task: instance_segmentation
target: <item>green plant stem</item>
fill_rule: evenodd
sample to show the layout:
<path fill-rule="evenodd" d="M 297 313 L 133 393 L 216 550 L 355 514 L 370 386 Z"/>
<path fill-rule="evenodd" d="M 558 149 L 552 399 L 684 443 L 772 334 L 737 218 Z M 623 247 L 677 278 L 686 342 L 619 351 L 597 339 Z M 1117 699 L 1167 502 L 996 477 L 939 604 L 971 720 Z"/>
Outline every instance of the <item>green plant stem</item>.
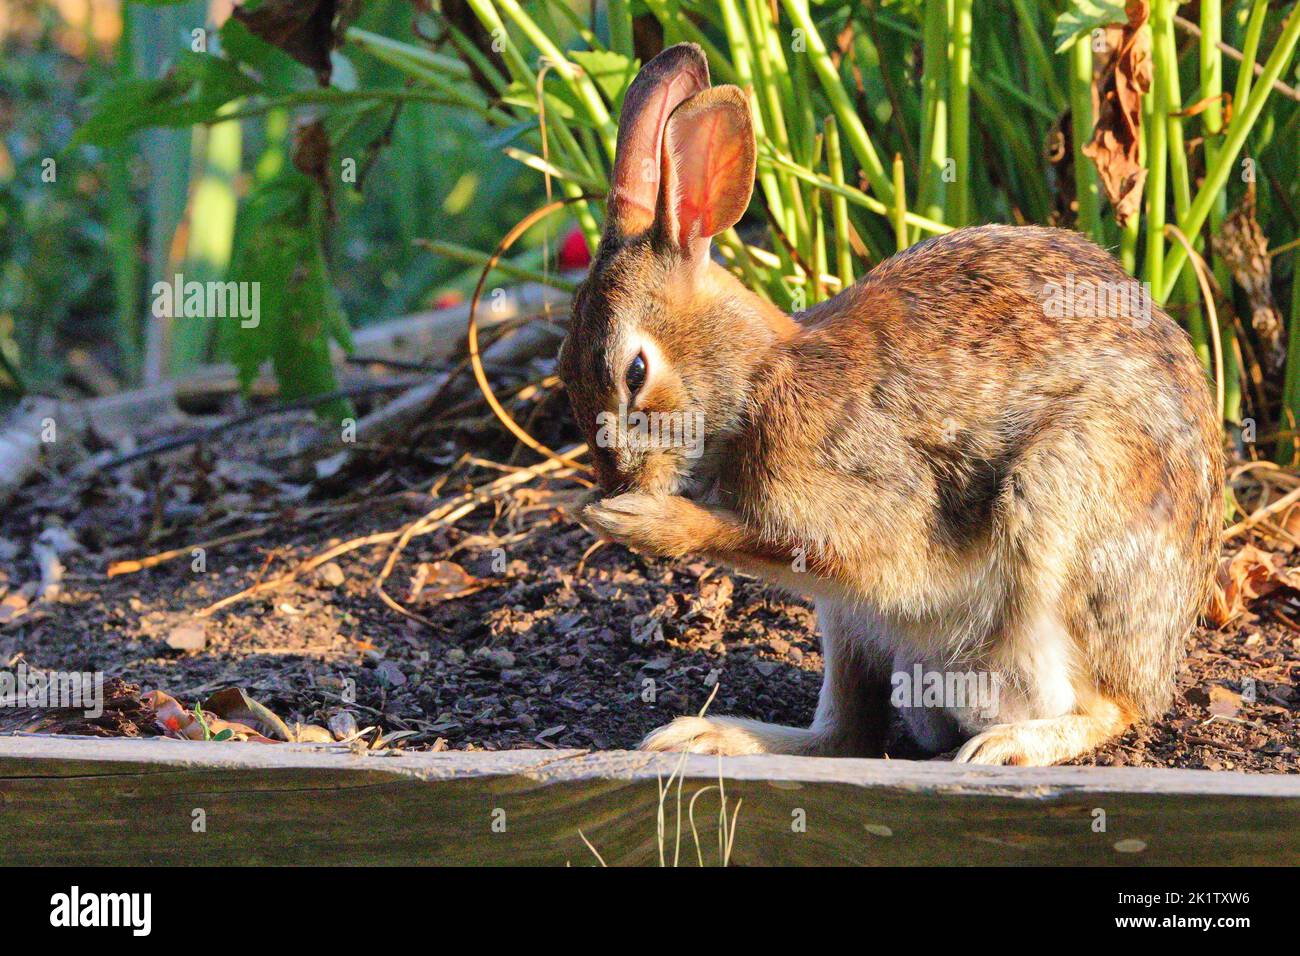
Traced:
<path fill-rule="evenodd" d="M 345 40 L 356 44 L 389 64 L 407 63 L 427 71 L 444 75 L 449 79 L 464 82 L 470 79 L 470 68 L 460 59 L 355 27 L 349 27 L 344 34 Z"/>
<path fill-rule="evenodd" d="M 445 26 L 452 41 L 461 55 L 475 65 L 482 75 L 487 78 L 493 88 L 499 96 L 504 92 L 508 84 L 496 67 L 470 39 L 454 25 L 446 22 Z"/>
<path fill-rule="evenodd" d="M 782 4 L 795 27 L 801 30 L 818 79 L 840 125 L 842 134 L 876 194 L 885 203 L 893 202 L 892 188 L 882 163 L 863 125 L 814 23 L 806 0 L 782 0 Z"/>
<path fill-rule="evenodd" d="M 567 83 L 598 128 L 610 159 L 614 157 L 617 130 L 592 79 L 568 59 L 550 38 L 524 10 L 516 0 L 493 0 L 547 60 L 551 62 L 558 73 Z"/>
<path fill-rule="evenodd" d="M 422 102 L 468 109 L 477 112 L 475 105 L 456 98 L 449 97 L 438 91 L 418 88 L 380 89 L 345 91 L 332 88 L 305 90 L 266 99 L 259 103 L 220 114 L 208 122 L 213 125 L 260 116 L 282 109 L 308 105 L 354 104 L 368 102 Z M 514 122 L 511 117 L 497 110 L 490 110 L 478 114 L 498 125 L 508 125 Z"/>
<path fill-rule="evenodd" d="M 896 241 L 897 251 L 901 252 L 909 246 L 909 232 L 906 217 L 905 178 L 904 165 L 901 154 L 895 153 L 892 170 L 895 199 L 893 211 L 893 222 Z"/>
<path fill-rule="evenodd" d="M 607 12 L 610 34 L 610 46 L 613 51 L 630 59 L 634 57 L 631 0 L 608 0 Z"/>
<path fill-rule="evenodd" d="M 1137 275 L 1137 253 L 1141 224 L 1141 217 L 1135 213 L 1129 217 L 1121 232 L 1120 255 L 1121 264 L 1130 275 Z"/>
<path fill-rule="evenodd" d="M 1207 169 L 1205 180 L 1190 207 L 1185 221 L 1179 223 L 1181 229 L 1188 237 L 1199 233 L 1206 220 L 1215 195 L 1225 187 L 1232 169 L 1272 90 L 1272 85 L 1290 62 L 1300 36 L 1300 12 L 1293 10 L 1245 104 L 1240 105 L 1228 127 L 1224 143 L 1215 163 Z M 1161 285 L 1152 284 L 1160 303 L 1166 301 L 1187 258 L 1186 251 L 1179 245 L 1170 250 Z"/>
<path fill-rule="evenodd" d="M 750 101 L 756 139 L 761 143 L 769 140 L 768 125 L 762 103 L 755 94 L 755 68 L 751 40 L 736 0 L 719 0 L 718 6 L 734 62 L 739 85 L 745 89 Z M 759 165 L 757 178 L 768 207 L 774 218 L 788 228 L 786 197 L 789 193 L 790 186 L 769 165 Z M 782 274 L 795 273 L 795 265 L 782 243 L 774 241 L 773 246 L 782 262 Z M 779 296 L 785 297 L 790 293 L 783 288 Z"/>
<path fill-rule="evenodd" d="M 958 226 L 967 225 L 971 220 L 971 181 L 973 172 L 970 166 L 970 126 L 972 10 L 974 0 L 953 0 L 952 43 L 952 56 L 949 92 L 951 110 L 949 144 L 955 168 L 955 177 L 949 197 L 947 221 Z"/>
<path fill-rule="evenodd" d="M 1077 228 L 1101 244 L 1105 243 L 1100 214 L 1100 201 L 1096 169 L 1092 161 L 1082 152 L 1092 138 L 1094 124 L 1091 95 L 1092 73 L 1092 50 L 1087 38 L 1080 37 L 1068 51 L 1070 67 L 1069 84 L 1071 106 L 1073 159 L 1078 213 Z"/>
<path fill-rule="evenodd" d="M 498 260 L 494 266 L 494 271 L 512 278 L 536 282 L 570 293 L 575 291 L 576 285 L 551 273 L 525 267 L 506 260 Z M 491 258 L 489 254 L 451 242 L 428 240 L 416 240 L 417 244 L 433 253 L 453 260 L 480 267 L 485 266 Z"/>
<path fill-rule="evenodd" d="M 1003 75 L 985 70 L 983 64 L 977 63 L 972 68 L 971 83 L 977 93 L 982 89 L 988 97 L 993 97 L 995 88 L 999 95 L 1005 95 L 1013 98 L 1035 112 L 1041 119 L 1048 123 L 1055 122 L 1060 113 L 1049 105 L 1038 100 Z M 922 41 L 922 32 L 890 16 L 882 11 L 878 11 L 875 15 L 876 21 L 901 36 L 905 37 L 914 42 Z M 941 52 L 940 56 L 946 63 L 946 52 Z M 982 77 L 988 72 L 988 82 Z"/>
<path fill-rule="evenodd" d="M 500 42 L 502 57 L 514 80 L 530 91 L 537 89 L 537 78 L 506 29 L 504 23 L 490 0 L 465 0 L 484 28 Z M 547 107 L 546 126 L 550 140 L 563 155 L 563 160 L 591 180 L 603 178 L 597 171 L 596 165 L 583 149 L 565 123 L 557 119 L 557 111 L 550 107 L 550 96 L 542 98 Z M 593 248 L 599 237 L 600 229 L 588 202 L 582 201 L 574 204 L 574 212 L 589 246 Z M 608 157 L 612 160 L 614 147 L 612 124 L 602 104 L 601 109 L 606 119 L 603 141 Z M 561 181 L 561 189 L 570 199 L 582 195 L 582 188 L 574 182 Z M 572 64 L 568 64 L 571 73 L 574 68 Z"/>
<path fill-rule="evenodd" d="M 836 251 L 836 267 L 842 290 L 849 287 L 855 280 L 849 231 L 848 202 L 842 193 L 830 192 Z M 841 188 L 845 188 L 843 162 L 837 124 L 833 116 L 827 116 L 824 122 L 824 131 L 828 169 L 832 183 Z"/>
<path fill-rule="evenodd" d="M 775 69 L 771 61 L 766 34 L 766 20 L 756 8 L 752 0 L 746 0 L 745 23 L 749 38 L 749 48 L 757 74 L 756 92 L 759 105 L 763 112 L 766 132 L 781 153 L 798 156 L 793 152 Z M 782 198 L 786 216 L 781 222 L 786 234 L 798 245 L 803 247 L 799 250 L 807 259 L 810 237 L 809 222 L 799 189 L 791 177 L 781 175 Z"/>
<path fill-rule="evenodd" d="M 1251 9 L 1246 29 L 1245 39 L 1242 48 L 1242 61 L 1239 65 L 1238 74 L 1233 103 L 1238 108 L 1248 100 L 1252 86 L 1255 65 L 1257 61 L 1259 47 L 1268 12 L 1268 0 L 1254 0 Z"/>
<path fill-rule="evenodd" d="M 1222 38 L 1222 9 L 1219 3 L 1201 3 L 1199 52 L 1200 60 L 1200 97 L 1208 102 L 1201 116 L 1206 166 L 1213 166 L 1219 154 L 1219 139 L 1223 126 L 1223 107 L 1219 98 L 1223 90 L 1223 55 L 1218 45 Z M 1220 326 L 1220 341 L 1224 367 L 1224 407 L 1220 410 L 1225 420 L 1240 423 L 1241 389 L 1241 374 L 1236 358 L 1235 333 L 1231 321 L 1221 321 Z M 1209 217 L 1211 235 L 1218 235 L 1227 212 L 1227 191 L 1217 193 Z M 1227 265 L 1216 252 L 1212 258 L 1212 269 L 1220 289 L 1230 290 L 1231 275 Z"/>
<path fill-rule="evenodd" d="M 1153 82 L 1166 85 L 1167 118 L 1167 148 L 1176 222 L 1184 222 L 1191 200 L 1191 185 L 1189 164 L 1185 143 L 1182 117 L 1178 114 L 1183 106 L 1173 19 L 1178 0 L 1156 0 L 1152 8 L 1159 7 L 1162 14 L 1159 19 L 1153 18 L 1153 47 L 1162 50 L 1156 62 L 1165 64 L 1164 70 L 1157 68 Z M 1207 370 L 1211 368 L 1213 350 L 1199 302 L 1199 288 L 1194 273 L 1186 272 L 1180 278 L 1180 299 L 1186 308 L 1185 322 L 1194 348 Z M 1185 232 L 1189 242 L 1199 248 L 1199 235 Z M 1173 248 L 1182 249 L 1181 242 Z"/>
<path fill-rule="evenodd" d="M 744 82 L 725 54 L 681 11 L 678 3 L 667 0 L 644 0 L 646 6 L 664 28 L 666 35 L 672 35 L 669 31 L 674 31 L 680 38 L 697 44 L 706 52 L 714 82 L 745 86 Z"/>
<path fill-rule="evenodd" d="M 1066 99 L 1056 78 L 1054 67 L 1043 42 L 1037 31 L 1037 20 L 1028 0 L 1013 0 L 1023 44 L 1035 68 L 1034 73 L 1041 79 L 1053 105 L 1060 111 L 1066 107 Z"/>
<path fill-rule="evenodd" d="M 948 156 L 947 138 L 948 120 L 946 54 L 948 31 L 948 0 L 925 0 L 922 57 L 921 168 L 918 172 L 918 187 L 917 208 L 922 215 L 939 221 L 944 218 L 945 196 L 944 173 Z"/>
<path fill-rule="evenodd" d="M 547 161 L 539 156 L 517 148 L 508 146 L 503 149 L 505 155 L 526 166 L 558 180 L 566 180 L 574 183 L 590 194 L 599 194 L 607 189 L 605 182 L 589 179 L 574 171 Z"/>
<path fill-rule="evenodd" d="M 787 170 L 797 178 L 819 187 L 828 192 L 843 196 L 850 204 L 857 205 L 889 220 L 893 214 L 892 206 L 851 187 L 838 185 L 824 175 L 804 169 L 789 158 L 776 155 L 769 148 L 760 147 L 760 164 L 769 163 L 777 168 Z M 952 226 L 909 211 L 904 215 L 908 224 L 930 234 L 940 234 L 954 231 Z"/>
<path fill-rule="evenodd" d="M 1279 422 L 1279 428 L 1285 437 L 1279 437 L 1274 459 L 1281 465 L 1294 466 L 1298 442 L 1294 432 L 1300 427 L 1300 257 L 1293 252 L 1293 265 L 1288 350 L 1282 398 L 1283 414 Z"/>
<path fill-rule="evenodd" d="M 1166 203 L 1168 158 L 1168 86 L 1161 82 L 1154 82 L 1145 99 L 1150 109 L 1144 111 L 1144 127 L 1147 131 L 1146 161 L 1148 173 L 1145 189 L 1145 213 L 1146 241 L 1144 264 L 1144 278 L 1150 285 L 1153 294 L 1163 304 L 1164 299 L 1159 295 L 1164 285 Z M 1157 77 L 1171 67 L 1165 60 L 1166 50 L 1162 43 L 1153 40 L 1153 69 Z M 1151 28 L 1155 37 L 1160 37 L 1159 19 L 1168 17 L 1164 0 L 1158 0 L 1152 7 Z"/>

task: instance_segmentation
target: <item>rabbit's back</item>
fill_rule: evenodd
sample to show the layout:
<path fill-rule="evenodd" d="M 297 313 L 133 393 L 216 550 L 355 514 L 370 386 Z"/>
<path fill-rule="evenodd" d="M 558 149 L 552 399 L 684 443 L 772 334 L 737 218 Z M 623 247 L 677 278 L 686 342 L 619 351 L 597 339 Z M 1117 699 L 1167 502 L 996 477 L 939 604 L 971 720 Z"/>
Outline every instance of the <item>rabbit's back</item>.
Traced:
<path fill-rule="evenodd" d="M 1017 600 L 1049 600 L 1082 647 L 1100 683 L 1144 712 L 1161 709 L 1183 636 L 1206 597 L 1218 545 L 1222 459 L 1210 390 L 1185 334 L 1108 255 L 1078 234 L 1058 230 L 993 226 L 962 230 L 921 243 L 877 267 L 857 285 L 812 312 L 766 376 L 738 456 L 733 491 L 776 539 L 797 528 L 834 550 L 876 577 L 862 589 L 898 596 L 893 612 L 915 618 L 982 607 L 987 628 Z"/>

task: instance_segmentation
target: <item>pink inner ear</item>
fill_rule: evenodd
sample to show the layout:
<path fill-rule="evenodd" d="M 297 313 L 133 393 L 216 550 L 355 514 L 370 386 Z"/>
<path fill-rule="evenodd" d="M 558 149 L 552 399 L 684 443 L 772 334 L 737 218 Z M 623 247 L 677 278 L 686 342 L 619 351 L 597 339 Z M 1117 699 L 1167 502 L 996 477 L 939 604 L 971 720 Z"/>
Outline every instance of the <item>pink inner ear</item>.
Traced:
<path fill-rule="evenodd" d="M 665 186 L 661 207 L 667 234 L 675 244 L 686 251 L 733 226 L 745 212 L 753 189 L 755 146 L 746 96 L 736 87 L 715 87 L 688 100 L 670 116 L 665 135 Z"/>
<path fill-rule="evenodd" d="M 720 215 L 725 216 L 732 205 L 729 194 L 735 191 L 737 175 L 746 155 L 745 130 L 738 127 L 728 110 L 712 110 L 693 121 L 685 135 L 674 135 L 672 155 L 677 179 L 676 208 L 678 243 L 685 248 L 694 239 L 713 237 L 731 224 L 719 225 Z"/>

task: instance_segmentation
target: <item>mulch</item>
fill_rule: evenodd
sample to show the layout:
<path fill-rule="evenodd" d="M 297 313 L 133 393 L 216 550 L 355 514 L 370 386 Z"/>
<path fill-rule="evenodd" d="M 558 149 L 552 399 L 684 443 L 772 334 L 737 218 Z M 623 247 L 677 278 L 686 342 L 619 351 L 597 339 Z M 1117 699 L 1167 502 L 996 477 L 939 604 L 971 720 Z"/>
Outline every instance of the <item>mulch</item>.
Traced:
<path fill-rule="evenodd" d="M 354 549 L 294 579 L 198 618 L 196 612 L 256 584 L 274 579 L 335 544 L 402 528 L 454 495 L 507 474 L 489 462 L 515 467 L 531 462 L 478 409 L 470 419 L 437 423 L 395 446 L 366 449 L 334 475 L 277 465 L 296 432 L 313 427 L 303 416 L 250 423 L 212 442 L 74 483 L 55 473 L 30 486 L 0 516 L 0 603 L 0 665 L 104 673 L 109 706 L 95 722 L 64 712 L 0 711 L 0 729 L 133 736 L 161 733 L 141 695 L 158 688 L 190 706 L 222 688 L 240 687 L 289 723 L 326 727 L 343 716 L 372 735 L 403 733 L 400 746 L 413 749 L 630 748 L 649 730 L 678 715 L 697 711 L 717 688 L 709 711 L 806 726 L 817 702 L 821 661 L 811 606 L 748 578 L 698 560 L 663 561 L 602 544 L 563 516 L 562 497 L 583 486 L 573 477 L 538 477 L 411 541 L 393 565 L 385 588 L 411 617 L 381 602 L 374 589 L 393 542 Z M 1222 629 L 1198 627 L 1190 637 L 1173 708 L 1076 763 L 1283 772 L 1300 770 L 1300 606 L 1293 591 L 1278 590 Z M 59 594 L 39 601 L 32 592 L 40 573 L 33 549 L 42 536 L 64 544 Z M 553 393 L 530 411 L 530 427 L 554 449 L 576 440 Z M 148 569 L 107 577 L 111 564 L 171 550 L 182 554 Z M 189 545 L 242 532 L 250 536 L 193 555 Z M 900 732 L 889 755 L 915 756 Z"/>

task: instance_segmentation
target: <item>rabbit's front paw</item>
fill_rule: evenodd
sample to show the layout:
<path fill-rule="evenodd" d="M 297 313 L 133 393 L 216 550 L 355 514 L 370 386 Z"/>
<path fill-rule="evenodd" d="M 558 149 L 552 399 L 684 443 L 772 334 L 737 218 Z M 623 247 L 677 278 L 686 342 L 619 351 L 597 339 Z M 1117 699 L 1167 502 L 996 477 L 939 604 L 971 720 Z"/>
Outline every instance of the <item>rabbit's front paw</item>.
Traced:
<path fill-rule="evenodd" d="M 954 761 L 981 764 L 1031 766 L 1050 766 L 1088 752 L 1123 731 L 1132 721 L 1132 717 L 1113 702 L 1093 713 L 1065 715 L 990 726 L 966 742 L 955 755 Z"/>
<path fill-rule="evenodd" d="M 1023 765 L 1029 763 L 1023 743 L 1018 739 L 1017 727 L 1013 724 L 998 724 L 969 739 L 957 752 L 953 758 L 953 762 L 993 765 Z"/>
<path fill-rule="evenodd" d="M 699 547 L 701 519 L 707 519 L 707 512 L 683 497 L 634 493 L 627 493 L 586 505 L 581 512 L 582 523 L 601 536 L 644 552 L 666 557 L 679 557 Z"/>

